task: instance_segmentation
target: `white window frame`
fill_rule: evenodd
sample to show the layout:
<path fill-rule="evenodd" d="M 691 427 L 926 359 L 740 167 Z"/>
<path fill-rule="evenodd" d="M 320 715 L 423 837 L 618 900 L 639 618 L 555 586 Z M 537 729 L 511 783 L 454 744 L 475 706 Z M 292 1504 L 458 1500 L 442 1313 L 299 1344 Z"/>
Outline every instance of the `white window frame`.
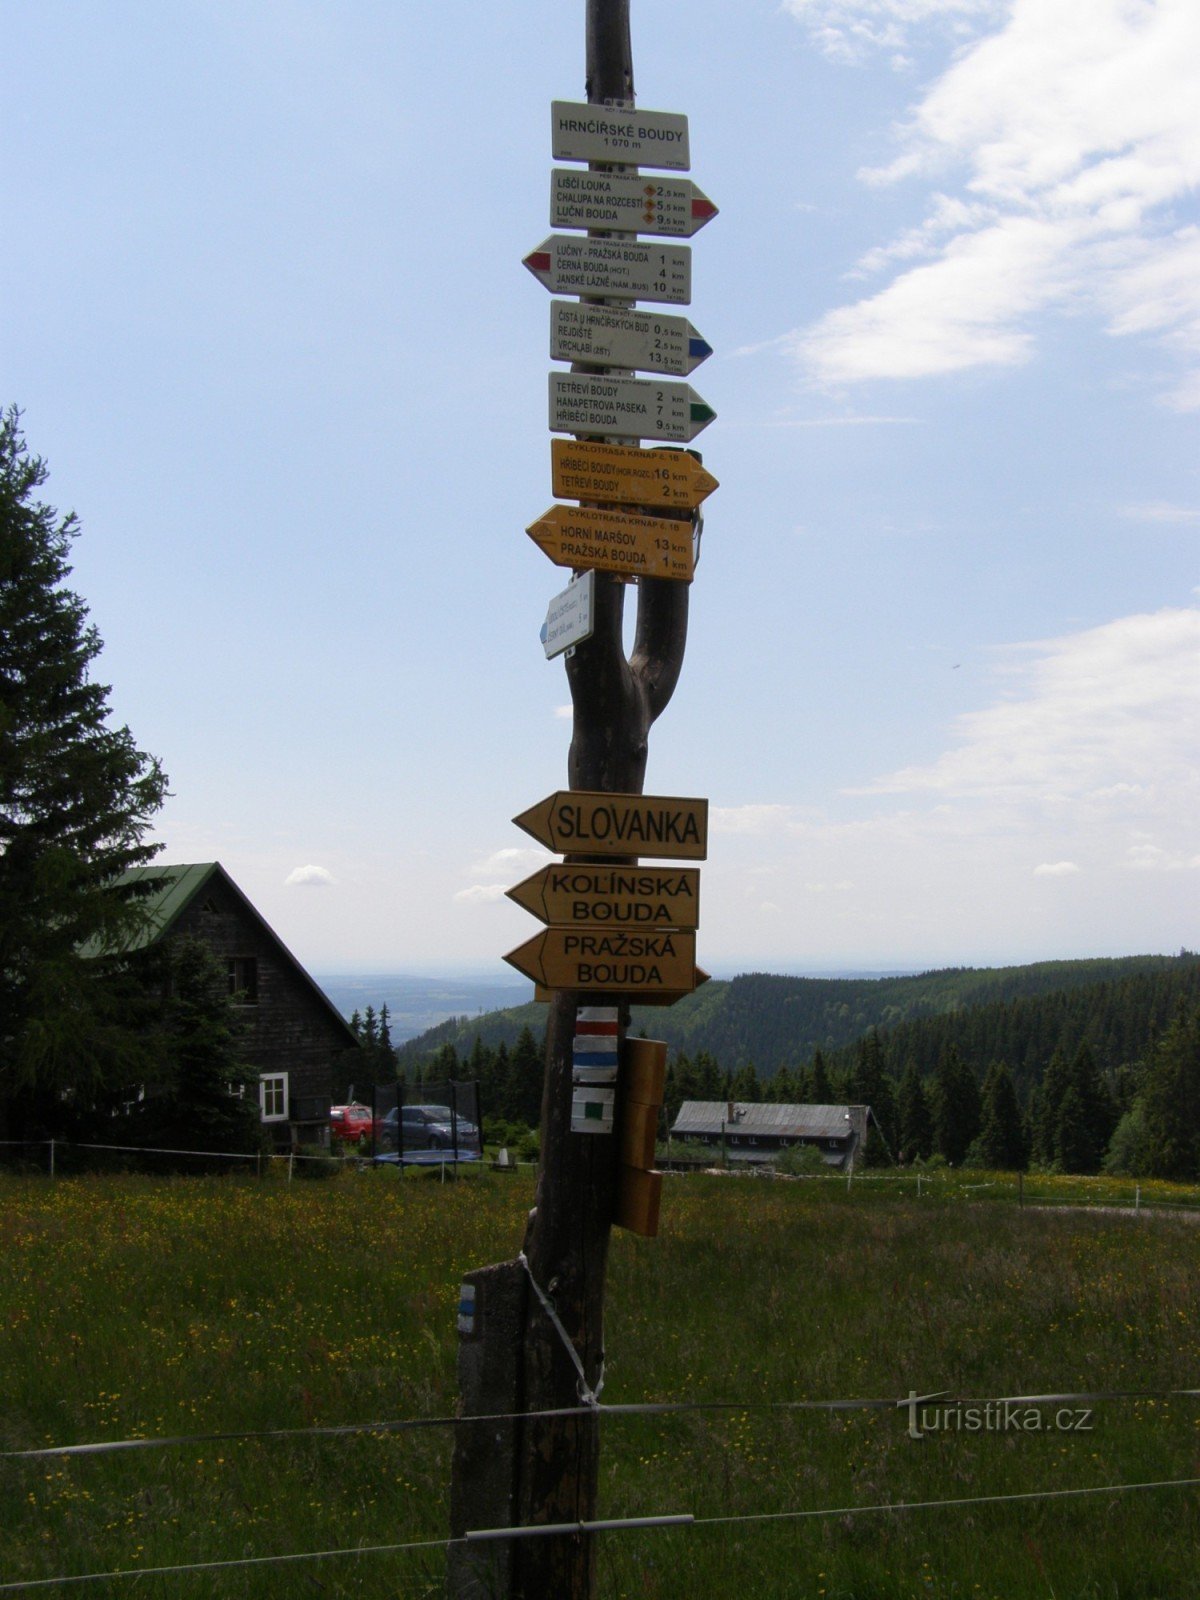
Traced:
<path fill-rule="evenodd" d="M 260 1119 L 263 1123 L 286 1122 L 288 1118 L 289 1085 L 287 1072 L 261 1073 L 259 1080 Z M 283 1111 L 267 1111 L 269 1098 L 272 1104 L 282 1102 Z"/>

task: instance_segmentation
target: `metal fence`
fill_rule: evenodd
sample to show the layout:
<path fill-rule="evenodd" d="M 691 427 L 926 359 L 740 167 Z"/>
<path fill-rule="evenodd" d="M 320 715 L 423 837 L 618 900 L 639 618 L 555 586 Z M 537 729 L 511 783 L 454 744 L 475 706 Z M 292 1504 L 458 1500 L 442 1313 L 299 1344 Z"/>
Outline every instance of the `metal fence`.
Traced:
<path fill-rule="evenodd" d="M 376 1161 L 420 1165 L 480 1160 L 483 1154 L 482 1129 L 477 1082 L 448 1081 L 413 1084 L 403 1082 L 373 1086 L 371 1100 Z"/>

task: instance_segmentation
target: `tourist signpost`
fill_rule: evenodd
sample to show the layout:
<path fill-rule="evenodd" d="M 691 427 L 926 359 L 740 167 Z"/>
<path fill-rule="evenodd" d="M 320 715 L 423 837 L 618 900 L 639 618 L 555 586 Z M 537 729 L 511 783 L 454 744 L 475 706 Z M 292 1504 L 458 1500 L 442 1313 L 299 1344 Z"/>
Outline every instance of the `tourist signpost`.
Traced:
<path fill-rule="evenodd" d="M 717 214 L 717 207 L 688 179 L 570 168 L 554 168 L 551 173 L 550 225 L 555 228 L 570 227 L 690 238 Z"/>
<path fill-rule="evenodd" d="M 695 931 L 699 923 L 699 869 L 682 867 L 578 863 L 547 865 L 507 891 L 507 896 L 545 924 L 570 927 L 660 928 Z"/>
<path fill-rule="evenodd" d="M 683 114 L 626 109 L 613 106 L 555 101 L 551 106 L 553 159 L 653 167 L 685 171 L 690 168 L 688 119 Z"/>
<path fill-rule="evenodd" d="M 550 354 L 552 359 L 620 369 L 631 369 L 686 376 L 713 352 L 711 348 L 686 318 L 633 308 L 553 300 L 550 306 Z"/>
<path fill-rule="evenodd" d="M 619 237 L 593 238 L 567 234 L 552 234 L 524 258 L 523 264 L 552 292 L 687 305 L 691 299 L 691 247 Z"/>
<path fill-rule="evenodd" d="M 695 967 L 695 934 L 690 932 L 617 932 L 548 927 L 503 958 L 519 971 L 546 987 L 580 993 L 618 993 L 632 997 L 663 992 L 682 993 L 691 989 Z"/>
<path fill-rule="evenodd" d="M 525 530 L 556 565 L 577 569 L 583 567 L 628 577 L 691 581 L 694 573 L 693 532 L 691 522 L 584 507 L 555 505 Z"/>
<path fill-rule="evenodd" d="M 589 374 L 551 372 L 549 379 L 549 424 L 551 431 L 564 431 L 583 435 L 629 437 L 687 443 L 697 436 L 717 415 L 685 382 Z"/>
<path fill-rule="evenodd" d="M 604 1267 L 613 1224 L 654 1235 L 662 1177 L 651 1169 L 667 1048 L 626 1038 L 630 1004 L 673 1004 L 708 978 L 696 963 L 700 871 L 707 849 L 707 800 L 643 795 L 649 731 L 673 695 L 682 666 L 700 506 L 718 485 L 693 454 L 661 446 L 688 444 L 715 416 L 684 380 L 712 351 L 687 318 L 654 308 L 691 303 L 691 248 L 685 243 L 717 209 L 682 173 L 690 169 L 688 118 L 680 113 L 635 108 L 628 0 L 585 0 L 588 102 L 554 101 L 551 110 L 553 161 L 551 184 L 550 226 L 554 231 L 523 263 L 557 298 L 550 302 L 550 358 L 573 366 L 549 376 L 549 430 L 576 437 L 552 443 L 552 492 L 576 504 L 556 504 L 527 529 L 555 563 L 571 567 L 579 579 L 553 601 L 542 632 L 546 654 L 564 654 L 574 716 L 568 784 L 513 820 L 565 861 L 547 866 L 508 892 L 545 925 L 506 957 L 549 1000 L 537 1197 L 518 1258 L 468 1274 L 460 1301 L 460 1426 L 456 1428 L 447 1575 L 454 1600 L 487 1594 L 512 1600 L 589 1600 L 595 1588 L 595 1523 L 599 1474 L 598 1396 L 604 1364 Z M 622 615 L 626 593 L 637 595 L 636 646 L 626 658 Z M 591 588 L 589 620 L 583 621 L 585 576 Z"/>
<path fill-rule="evenodd" d="M 700 798 L 676 798 L 617 793 L 570 790 L 553 793 L 513 819 L 514 823 L 552 851 L 602 857 L 649 856 L 659 858 L 703 860 L 707 854 L 708 800 Z"/>
<path fill-rule="evenodd" d="M 604 504 L 693 511 L 719 486 L 716 479 L 705 470 L 695 455 L 685 450 L 631 448 L 594 442 L 558 439 L 551 441 L 552 492 L 557 496 Z"/>
<path fill-rule="evenodd" d="M 594 572 L 588 571 L 583 573 L 550 602 L 541 632 L 541 637 L 546 658 L 550 660 L 590 638 L 593 630 L 594 600 Z"/>

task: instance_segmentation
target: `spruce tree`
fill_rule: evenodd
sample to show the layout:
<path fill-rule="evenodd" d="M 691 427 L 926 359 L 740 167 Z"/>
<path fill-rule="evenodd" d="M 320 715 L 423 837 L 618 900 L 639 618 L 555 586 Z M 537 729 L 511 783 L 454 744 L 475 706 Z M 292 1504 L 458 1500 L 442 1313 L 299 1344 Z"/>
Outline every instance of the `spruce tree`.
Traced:
<path fill-rule="evenodd" d="M 157 960 L 152 955 L 147 976 L 153 984 L 165 977 L 158 1030 L 164 1065 L 157 1093 L 140 1105 L 130 1118 L 130 1134 L 140 1143 L 215 1152 L 251 1152 L 258 1146 L 261 1130 L 257 1098 L 245 1088 L 255 1083 L 258 1074 L 246 1064 L 241 1048 L 238 1016 L 228 994 L 228 977 L 224 966 L 205 944 L 193 938 L 174 941 Z"/>
<path fill-rule="evenodd" d="M 730 1095 L 735 1101 L 750 1104 L 760 1103 L 763 1098 L 762 1086 L 753 1062 L 742 1065 L 731 1079 Z"/>
<path fill-rule="evenodd" d="M 531 1029 L 526 1026 L 521 1030 L 508 1061 L 508 1077 L 506 1099 L 508 1117 L 534 1128 L 539 1127 L 544 1072 L 543 1061 Z"/>
<path fill-rule="evenodd" d="M 980 1163 L 991 1169 L 1014 1171 L 1024 1170 L 1027 1160 L 1020 1107 L 1012 1077 L 1005 1062 L 996 1062 L 989 1067 L 983 1082 L 981 1125 L 977 1147 Z"/>
<path fill-rule="evenodd" d="M 73 514 L 63 517 L 35 496 L 48 474 L 42 461 L 27 452 L 15 407 L 0 415 L 0 1123 L 8 1116 L 29 1122 L 53 1115 L 65 1091 L 89 1090 L 121 1074 L 120 1017 L 113 1015 L 105 986 L 139 917 L 139 899 L 158 886 L 149 875 L 135 885 L 117 885 L 120 874 L 150 862 L 158 848 L 144 837 L 166 793 L 166 778 L 158 762 L 140 751 L 127 728 L 109 725 L 109 688 L 91 678 L 91 666 L 103 646 L 82 599 L 67 587 L 69 550 L 79 528 Z"/>
<path fill-rule="evenodd" d="M 980 1118 L 979 1091 L 973 1073 L 963 1060 L 956 1047 L 951 1044 L 939 1060 L 935 1076 L 934 1130 L 937 1151 L 952 1165 L 960 1165 L 979 1130 Z"/>
<path fill-rule="evenodd" d="M 910 1163 L 918 1159 L 927 1160 L 933 1151 L 933 1119 L 925 1089 L 914 1060 L 909 1058 L 898 1090 L 899 1154 L 901 1162 Z"/>
<path fill-rule="evenodd" d="M 1189 1016 L 1179 1015 L 1173 1020 L 1151 1054 L 1140 1104 L 1144 1123 L 1148 1164 L 1151 1174 L 1168 1179 L 1193 1180 L 1200 1176 L 1200 1010 Z"/>
<path fill-rule="evenodd" d="M 867 1165 L 878 1165 L 891 1160 L 897 1144 L 895 1096 L 892 1083 L 884 1071 L 882 1050 L 877 1030 L 873 1028 L 858 1041 L 854 1068 L 849 1083 L 850 1103 L 870 1106 L 871 1121 L 866 1150 Z"/>
<path fill-rule="evenodd" d="M 834 1098 L 832 1085 L 827 1070 L 822 1053 L 818 1048 L 812 1059 L 810 1080 L 812 1104 L 832 1104 Z"/>

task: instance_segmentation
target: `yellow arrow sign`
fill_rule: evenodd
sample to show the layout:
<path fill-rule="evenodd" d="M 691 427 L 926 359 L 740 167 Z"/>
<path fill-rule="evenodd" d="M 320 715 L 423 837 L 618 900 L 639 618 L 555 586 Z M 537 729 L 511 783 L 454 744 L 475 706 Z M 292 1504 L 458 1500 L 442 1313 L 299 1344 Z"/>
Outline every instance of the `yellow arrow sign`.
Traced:
<path fill-rule="evenodd" d="M 627 928 L 695 929 L 698 925 L 700 870 L 693 868 L 633 867 L 585 864 L 549 865 L 507 891 L 506 895 L 548 925 Z"/>
<path fill-rule="evenodd" d="M 698 860 L 706 858 L 708 801 L 700 798 L 670 798 L 585 791 L 558 791 L 513 819 L 514 823 L 553 851 L 588 856 L 651 857 Z"/>
<path fill-rule="evenodd" d="M 692 985 L 695 972 L 695 934 L 677 932 L 627 933 L 600 932 L 550 927 L 506 955 L 504 959 L 536 983 L 555 990 L 631 994 L 687 991 Z"/>
<path fill-rule="evenodd" d="M 691 581 L 694 574 L 693 540 L 691 520 L 678 520 L 569 506 L 555 505 L 525 530 L 556 565 L 576 569 L 593 569 L 630 577 L 662 578 Z"/>
<path fill-rule="evenodd" d="M 718 486 L 718 481 L 706 471 L 693 454 L 684 450 L 644 449 L 557 438 L 552 441 L 552 493 L 560 497 L 611 504 L 694 511 Z"/>
<path fill-rule="evenodd" d="M 663 991 L 652 994 L 642 993 L 635 1002 L 640 1006 L 667 1007 L 676 1003 L 711 979 L 711 974 L 697 966 L 694 971 L 692 986 L 687 991 Z M 555 991 L 546 985 L 535 983 L 533 999 L 537 1003 L 550 1003 L 554 998 Z"/>

